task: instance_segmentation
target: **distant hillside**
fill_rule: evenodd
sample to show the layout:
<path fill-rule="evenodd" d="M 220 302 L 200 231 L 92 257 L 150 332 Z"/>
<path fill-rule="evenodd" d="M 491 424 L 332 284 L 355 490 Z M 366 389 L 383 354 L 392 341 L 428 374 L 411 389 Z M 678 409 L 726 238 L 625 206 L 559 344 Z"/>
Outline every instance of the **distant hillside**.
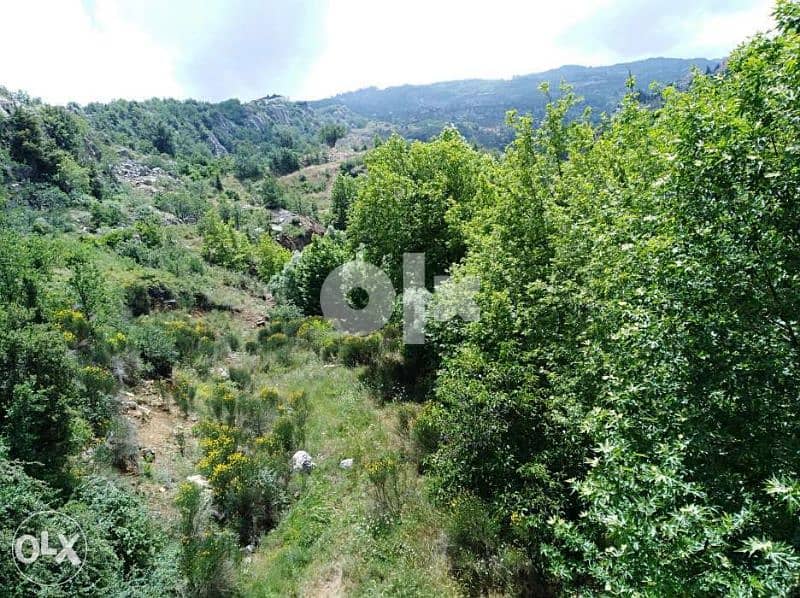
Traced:
<path fill-rule="evenodd" d="M 503 124 L 506 110 L 516 109 L 523 113 L 542 114 L 546 100 L 538 89 L 541 82 L 549 81 L 555 90 L 562 80 L 573 85 L 577 93 L 585 98 L 587 104 L 598 112 L 613 112 L 624 92 L 626 81 L 631 74 L 636 78 L 638 89 L 646 90 L 653 81 L 668 84 L 684 81 L 689 77 L 693 66 L 703 71 L 714 71 L 719 67 L 721 60 L 653 58 L 647 60 L 601 67 L 565 66 L 545 72 L 515 77 L 509 80 L 467 80 L 444 82 L 427 85 L 409 85 L 380 89 L 374 87 L 338 95 L 332 98 L 310 103 L 317 107 L 343 106 L 367 118 L 392 123 L 407 137 L 425 139 L 438 133 L 446 123 L 455 123 L 466 137 L 483 145 L 499 147 L 511 140 L 511 133 Z"/>
<path fill-rule="evenodd" d="M 304 153 L 314 151 L 319 143 L 317 136 L 320 127 L 327 122 L 336 121 L 352 126 L 361 120 L 343 106 L 331 106 L 317 110 L 302 102 L 293 102 L 282 96 L 270 96 L 245 103 L 233 99 L 218 103 L 210 103 L 193 100 L 182 101 L 154 99 L 141 102 L 120 100 L 104 104 L 94 103 L 85 107 L 84 114 L 95 128 L 105 133 L 107 140 L 148 152 L 154 149 L 153 141 L 159 138 L 159 129 L 165 127 L 170 131 L 176 153 L 186 155 L 199 152 L 219 156 L 236 153 L 243 144 L 249 144 L 267 151 L 280 147 Z"/>

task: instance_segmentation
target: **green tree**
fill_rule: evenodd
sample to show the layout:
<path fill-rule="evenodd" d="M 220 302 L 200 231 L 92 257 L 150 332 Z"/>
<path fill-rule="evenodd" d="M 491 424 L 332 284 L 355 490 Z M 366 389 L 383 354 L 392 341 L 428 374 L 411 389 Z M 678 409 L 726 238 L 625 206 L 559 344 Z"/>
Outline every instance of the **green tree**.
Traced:
<path fill-rule="evenodd" d="M 319 132 L 319 138 L 330 147 L 334 147 L 337 141 L 342 138 L 347 134 L 347 127 L 341 123 L 327 123 L 322 126 Z"/>
<path fill-rule="evenodd" d="M 339 173 L 334 182 L 331 193 L 331 209 L 332 217 L 331 224 L 336 228 L 343 231 L 347 225 L 348 212 L 356 196 L 357 190 L 356 180 L 350 175 Z"/>
<path fill-rule="evenodd" d="M 210 263 L 224 266 L 237 271 L 247 271 L 251 268 L 252 260 L 252 247 L 247 237 L 222 220 L 216 210 L 210 210 L 203 218 L 199 225 L 199 229 L 203 237 L 202 255 Z"/>
<path fill-rule="evenodd" d="M 432 283 L 434 275 L 442 275 L 465 255 L 462 227 L 469 217 L 478 182 L 477 176 L 483 161 L 480 155 L 468 145 L 455 129 L 448 129 L 430 143 L 408 143 L 396 135 L 365 157 L 368 175 L 360 186 L 357 197 L 352 205 L 348 222 L 348 238 L 353 250 L 363 245 L 367 261 L 384 266 L 396 288 L 402 287 L 402 262 L 404 253 L 416 252 L 425 254 L 427 282 Z"/>
<path fill-rule="evenodd" d="M 348 259 L 349 254 L 341 234 L 330 233 L 323 236 L 316 236 L 308 246 L 300 253 L 295 255 L 284 267 L 282 271 L 271 280 L 270 287 L 276 298 L 284 302 L 293 304 L 308 315 L 321 315 L 320 296 L 322 285 L 330 273 Z"/>
<path fill-rule="evenodd" d="M 291 259 L 291 252 L 280 245 L 269 235 L 265 234 L 261 238 L 260 242 L 255 249 L 256 268 L 259 276 L 263 281 L 268 282 L 276 274 L 282 271 L 283 267 Z"/>

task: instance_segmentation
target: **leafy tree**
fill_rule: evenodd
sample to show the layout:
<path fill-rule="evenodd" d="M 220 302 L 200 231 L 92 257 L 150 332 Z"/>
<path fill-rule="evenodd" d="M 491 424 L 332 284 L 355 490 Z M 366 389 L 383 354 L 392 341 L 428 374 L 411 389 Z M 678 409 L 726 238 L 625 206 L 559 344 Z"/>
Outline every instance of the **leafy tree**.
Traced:
<path fill-rule="evenodd" d="M 263 281 L 268 282 L 276 274 L 280 272 L 291 257 L 291 252 L 280 245 L 269 235 L 265 234 L 261 238 L 260 242 L 254 250 L 257 270 L 259 276 Z"/>
<path fill-rule="evenodd" d="M 330 147 L 334 147 L 337 141 L 345 136 L 347 132 L 347 129 L 345 125 L 341 123 L 327 123 L 322 126 L 319 132 L 319 138 Z"/>
<path fill-rule="evenodd" d="M 25 469 L 37 477 L 53 481 L 60 485 L 64 483 L 62 468 L 71 452 L 70 414 L 77 392 L 75 381 L 77 374 L 62 334 L 42 324 L 22 325 L 8 314 L 0 311 L 0 433 L 7 439 L 10 457 L 24 462 Z"/>
<path fill-rule="evenodd" d="M 251 268 L 252 248 L 248 238 L 223 221 L 215 210 L 210 210 L 204 217 L 199 226 L 204 241 L 202 252 L 204 258 L 210 263 L 224 266 L 239 271 L 246 271 Z"/>
<path fill-rule="evenodd" d="M 270 156 L 270 165 L 273 172 L 280 176 L 292 173 L 300 168 L 300 163 L 298 155 L 294 150 L 288 148 L 280 147 Z"/>
<path fill-rule="evenodd" d="M 241 180 L 251 180 L 260 178 L 264 174 L 265 168 L 264 159 L 260 154 L 258 148 L 251 143 L 245 143 L 236 148 L 234 163 L 234 171 L 237 177 Z"/>
<path fill-rule="evenodd" d="M 363 244 L 367 261 L 385 266 L 396 288 L 402 287 L 402 257 L 404 253 L 425 253 L 427 283 L 431 283 L 435 275 L 442 275 L 464 256 L 464 241 L 461 228 L 470 215 L 471 203 L 477 189 L 477 176 L 483 160 L 454 129 L 447 129 L 431 143 L 408 143 L 395 135 L 365 158 L 368 175 L 359 187 L 357 197 L 351 207 L 348 223 L 348 239 L 354 250 Z"/>
<path fill-rule="evenodd" d="M 295 305 L 308 315 L 321 315 L 320 296 L 322 285 L 331 272 L 346 261 L 349 254 L 341 235 L 331 232 L 322 237 L 316 236 L 302 252 L 295 255 L 284 267 L 282 271 L 271 280 L 270 287 L 274 295 L 281 301 Z"/>
<path fill-rule="evenodd" d="M 258 187 L 258 197 L 264 207 L 270 209 L 283 208 L 285 204 L 284 193 L 275 178 L 271 176 L 266 176 Z"/>
<path fill-rule="evenodd" d="M 515 575 L 530 584 L 583 594 L 625 593 L 738 595 L 791 593 L 798 583 L 797 520 L 791 516 L 791 498 L 798 470 L 797 415 L 790 397 L 797 384 L 796 312 L 797 218 L 790 190 L 798 187 L 798 162 L 792 150 L 799 136 L 796 103 L 781 91 L 796 85 L 798 36 L 790 26 L 797 4 L 781 3 L 783 31 L 775 37 L 758 37 L 732 54 L 726 77 L 697 77 L 688 92 L 665 91 L 663 109 L 654 111 L 640 105 L 632 93 L 615 116 L 596 129 L 589 119 L 569 121 L 575 100 L 567 89 L 548 109 L 538 129 L 529 118 L 511 117 L 518 137 L 478 190 L 466 239 L 466 258 L 456 274 L 481 276 L 481 321 L 439 332 L 444 357 L 435 393 L 445 410 L 438 424 L 439 448 L 428 461 L 442 497 L 476 496 L 500 524 L 485 543 L 474 543 L 474 535 L 460 534 L 476 562 L 487 558 L 482 547 L 492 546 L 490 561 L 521 549 L 528 559 Z"/>
<path fill-rule="evenodd" d="M 345 230 L 347 223 L 347 216 L 351 205 L 355 199 L 357 190 L 355 179 L 348 175 L 339 173 L 335 179 L 331 193 L 331 207 L 332 219 L 331 224 L 336 228 L 340 230 Z"/>
<path fill-rule="evenodd" d="M 162 121 L 157 124 L 154 130 L 152 141 L 153 145 L 158 152 L 174 156 L 176 155 L 177 151 L 175 134 L 173 130 L 167 123 Z"/>

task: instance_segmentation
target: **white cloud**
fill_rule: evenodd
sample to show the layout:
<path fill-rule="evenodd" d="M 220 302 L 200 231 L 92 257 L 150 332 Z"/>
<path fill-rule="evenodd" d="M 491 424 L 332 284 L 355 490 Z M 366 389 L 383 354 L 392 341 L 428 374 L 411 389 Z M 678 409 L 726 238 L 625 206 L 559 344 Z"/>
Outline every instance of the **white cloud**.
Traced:
<path fill-rule="evenodd" d="M 52 102 L 195 96 L 209 100 L 239 95 L 244 100 L 269 93 L 288 93 L 297 98 L 317 98 L 366 86 L 385 86 L 467 78 L 505 78 L 569 64 L 602 65 L 656 55 L 718 58 L 751 34 L 771 27 L 771 0 L 560 0 L 556 2 L 509 0 L 478 1 L 466 0 L 301 0 L 203 0 L 21 0 L 3 3 L 0 37 L 0 85 L 23 90 Z"/>
<path fill-rule="evenodd" d="M 93 15 L 79 0 L 61 0 L 54 2 L 27 0 L 23 2 L 6 3 L 2 10 L 4 24 L 0 38 L 0 83 L 11 89 L 22 89 L 49 102 L 64 103 L 71 101 L 85 102 L 117 98 L 136 99 L 158 96 L 184 96 L 183 89 L 177 82 L 173 69 L 173 57 L 154 40 L 129 24 L 121 16 L 114 3 L 98 2 Z"/>
<path fill-rule="evenodd" d="M 452 0 L 410 0 L 390 3 L 365 0 L 329 0 L 325 48 L 320 57 L 309 72 L 298 95 L 315 98 L 370 85 L 381 87 L 406 83 L 419 83 L 466 78 L 504 78 L 574 62 L 584 62 L 593 56 L 559 45 L 555 42 L 559 35 L 601 5 L 602 0 L 564 0 L 554 3 L 496 0 L 490 3 Z"/>

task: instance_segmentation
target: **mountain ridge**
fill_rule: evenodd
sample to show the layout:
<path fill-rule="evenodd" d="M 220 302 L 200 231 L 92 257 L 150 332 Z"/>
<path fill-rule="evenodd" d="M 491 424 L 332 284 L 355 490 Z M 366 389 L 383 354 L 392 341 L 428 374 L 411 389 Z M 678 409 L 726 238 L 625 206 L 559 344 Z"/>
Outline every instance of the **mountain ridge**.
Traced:
<path fill-rule="evenodd" d="M 690 77 L 693 66 L 710 73 L 719 69 L 723 59 L 652 57 L 637 61 L 600 66 L 567 65 L 541 72 L 514 76 L 509 79 L 465 79 L 423 84 L 409 84 L 384 88 L 369 87 L 310 102 L 311 106 L 321 108 L 342 106 L 366 118 L 395 124 L 404 136 L 417 139 L 429 139 L 449 123 L 455 125 L 467 138 L 484 146 L 499 148 L 511 141 L 512 133 L 504 124 L 506 111 L 513 109 L 540 117 L 548 100 L 539 90 L 540 83 L 549 82 L 554 89 L 563 81 L 573 86 L 575 90 L 596 113 L 613 112 L 626 91 L 626 84 L 630 75 L 635 77 L 639 89 L 645 93 L 651 83 L 679 84 Z"/>

